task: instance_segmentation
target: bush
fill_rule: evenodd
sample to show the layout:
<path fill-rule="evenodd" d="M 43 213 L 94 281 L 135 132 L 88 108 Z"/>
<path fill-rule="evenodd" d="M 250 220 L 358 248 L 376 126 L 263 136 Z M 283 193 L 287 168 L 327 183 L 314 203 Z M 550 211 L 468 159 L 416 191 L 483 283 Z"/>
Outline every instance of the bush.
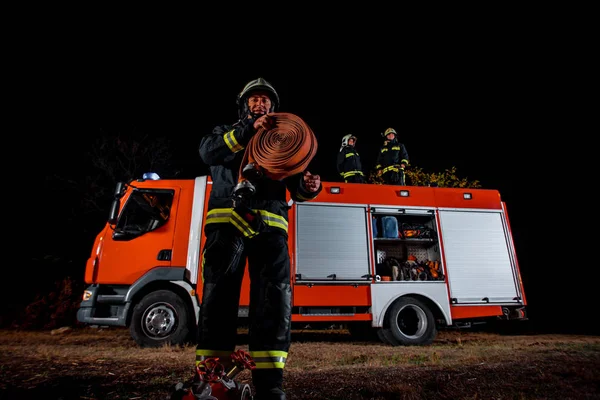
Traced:
<path fill-rule="evenodd" d="M 406 184 L 412 186 L 434 186 L 441 187 L 464 188 L 481 188 L 481 183 L 477 180 L 470 181 L 466 178 L 458 178 L 456 166 L 439 173 L 428 173 L 423 171 L 421 167 L 413 166 L 406 169 L 405 176 Z M 377 175 L 376 171 L 371 171 L 367 182 L 377 184 L 383 184 L 383 181 L 381 177 Z"/>
<path fill-rule="evenodd" d="M 71 277 L 66 277 L 55 282 L 54 287 L 45 293 L 37 294 L 35 298 L 30 304 L 25 307 L 24 311 L 12 324 L 12 328 L 35 329 L 53 329 L 64 326 L 72 326 L 78 324 L 76 317 L 77 310 L 81 301 L 81 295 L 83 288 L 76 284 Z"/>

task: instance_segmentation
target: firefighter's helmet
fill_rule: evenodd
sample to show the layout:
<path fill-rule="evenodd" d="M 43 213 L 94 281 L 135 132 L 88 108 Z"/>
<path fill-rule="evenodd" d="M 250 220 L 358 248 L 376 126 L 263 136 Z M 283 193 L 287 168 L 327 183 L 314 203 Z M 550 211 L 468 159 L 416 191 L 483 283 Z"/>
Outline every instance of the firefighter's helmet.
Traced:
<path fill-rule="evenodd" d="M 267 112 L 276 112 L 279 106 L 279 97 L 273 86 L 263 78 L 259 77 L 258 79 L 248 82 L 243 89 L 237 96 L 238 111 L 240 120 L 248 114 L 248 107 L 247 100 L 251 93 L 258 91 L 264 91 L 268 93 L 272 104 L 271 109 Z"/>
<path fill-rule="evenodd" d="M 345 135 L 342 139 L 342 147 L 348 146 L 348 143 L 350 139 L 354 139 L 355 145 L 357 141 L 357 137 L 351 134 L 347 134 L 349 135 Z"/>
<path fill-rule="evenodd" d="M 393 128 L 389 127 L 391 128 L 387 128 L 383 134 L 382 132 L 382 135 L 383 137 L 387 137 L 388 134 L 393 133 L 396 137 L 397 135 L 396 131 Z"/>

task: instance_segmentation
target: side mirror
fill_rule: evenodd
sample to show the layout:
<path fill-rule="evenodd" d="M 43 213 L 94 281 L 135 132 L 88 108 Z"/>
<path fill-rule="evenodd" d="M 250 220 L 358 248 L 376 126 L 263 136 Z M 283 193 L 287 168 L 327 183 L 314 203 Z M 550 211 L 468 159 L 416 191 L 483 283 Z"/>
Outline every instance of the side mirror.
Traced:
<path fill-rule="evenodd" d="M 108 223 L 111 225 L 115 225 L 116 224 L 118 219 L 119 209 L 120 202 L 118 198 L 115 198 L 112 203 L 111 206 L 108 219 Z"/>
<path fill-rule="evenodd" d="M 119 211 L 120 200 L 123 196 L 125 192 L 126 184 L 123 182 L 117 182 L 114 193 L 113 192 L 114 199 L 111 205 L 108 220 L 109 225 L 114 225 L 117 223 Z"/>
<path fill-rule="evenodd" d="M 126 186 L 124 182 L 118 182 L 116 185 L 114 193 L 114 196 L 116 199 L 120 199 L 123 195 L 125 191 L 125 188 Z"/>

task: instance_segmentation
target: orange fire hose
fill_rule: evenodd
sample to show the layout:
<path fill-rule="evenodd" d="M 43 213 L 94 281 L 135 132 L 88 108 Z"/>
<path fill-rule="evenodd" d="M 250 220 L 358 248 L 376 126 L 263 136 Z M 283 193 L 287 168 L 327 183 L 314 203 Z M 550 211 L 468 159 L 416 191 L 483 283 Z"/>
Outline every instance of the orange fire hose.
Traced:
<path fill-rule="evenodd" d="M 269 130 L 259 129 L 249 142 L 246 148 L 239 172 L 240 179 L 242 179 L 242 171 L 245 166 L 252 163 L 268 177 L 275 180 L 280 180 L 304 171 L 316 154 L 318 145 L 315 135 L 309 126 L 299 117 L 292 113 L 269 113 L 275 120 L 275 127 Z"/>

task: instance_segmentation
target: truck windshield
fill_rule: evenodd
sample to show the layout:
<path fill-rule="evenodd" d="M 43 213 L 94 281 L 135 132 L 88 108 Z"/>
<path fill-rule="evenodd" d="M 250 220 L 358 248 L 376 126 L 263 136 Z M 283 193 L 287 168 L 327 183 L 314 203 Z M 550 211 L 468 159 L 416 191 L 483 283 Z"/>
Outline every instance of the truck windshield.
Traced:
<path fill-rule="evenodd" d="M 129 198 L 123 207 L 116 225 L 113 236 L 115 239 L 128 240 L 159 228 L 168 221 L 173 200 L 174 192 L 171 190 L 134 190 Z"/>

